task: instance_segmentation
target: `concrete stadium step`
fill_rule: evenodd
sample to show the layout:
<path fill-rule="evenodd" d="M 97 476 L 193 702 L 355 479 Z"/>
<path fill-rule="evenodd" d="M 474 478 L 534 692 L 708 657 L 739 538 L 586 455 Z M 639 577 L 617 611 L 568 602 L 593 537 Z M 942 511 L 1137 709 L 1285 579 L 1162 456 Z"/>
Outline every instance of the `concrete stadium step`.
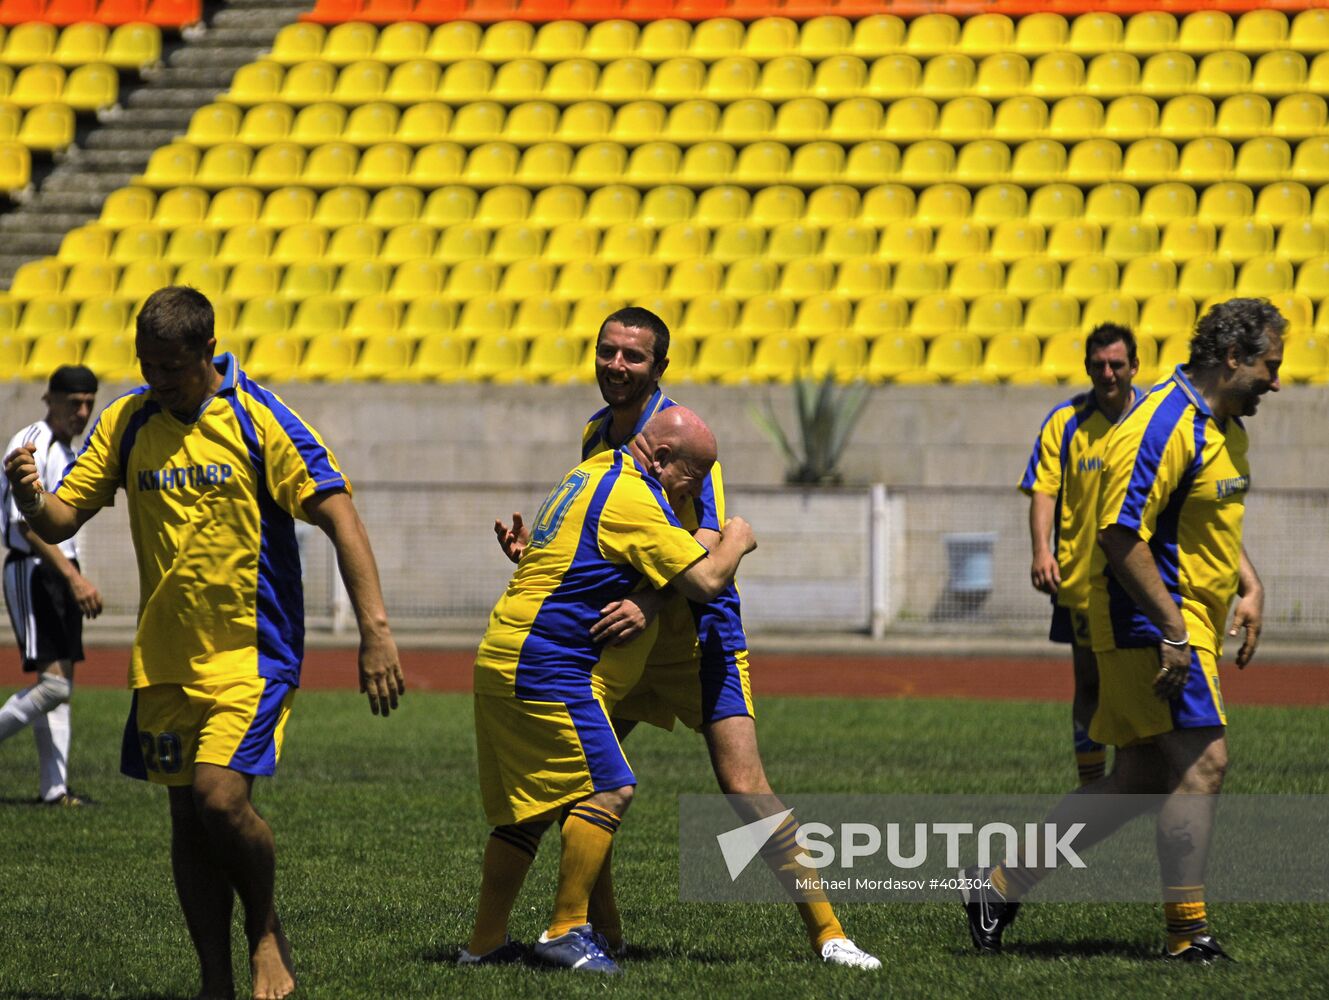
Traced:
<path fill-rule="evenodd" d="M 220 91 L 228 87 L 237 67 L 231 66 L 189 67 L 169 68 L 161 71 L 154 79 L 150 87 L 137 91 L 133 97 L 147 97 L 159 93 L 168 93 L 174 91 L 191 91 L 214 88 Z"/>
<path fill-rule="evenodd" d="M 155 148 L 166 144 L 182 133 L 187 125 L 187 120 L 185 125 L 170 128 L 100 129 L 90 134 L 81 146 L 84 151 L 140 150 L 146 147 Z"/>
<path fill-rule="evenodd" d="M 196 70 L 227 69 L 232 71 L 245 64 L 256 61 L 271 49 L 267 44 L 229 46 L 220 48 L 189 47 L 179 50 L 166 61 L 170 69 L 192 69 Z M 158 72 L 156 79 L 160 77 L 164 70 Z"/>
<path fill-rule="evenodd" d="M 111 124 L 102 126 L 89 135 L 95 135 L 112 130 L 134 132 L 142 130 L 151 130 L 172 129 L 181 131 L 186 128 L 192 116 L 192 111 L 172 108 L 141 108 L 139 109 L 128 109 L 120 113 Z"/>
<path fill-rule="evenodd" d="M 58 199 L 56 203 L 49 205 L 50 211 L 44 211 L 41 217 L 42 228 L 28 226 L 16 231 L 13 224 L 6 224 L 7 219 L 0 219 L 0 233 L 9 233 L 18 232 L 38 234 L 48 234 L 53 233 L 63 236 L 69 229 L 83 224 L 86 220 L 86 211 L 65 211 L 70 207 L 63 203 L 63 199 Z M 5 249 L 13 249 L 7 245 Z"/>

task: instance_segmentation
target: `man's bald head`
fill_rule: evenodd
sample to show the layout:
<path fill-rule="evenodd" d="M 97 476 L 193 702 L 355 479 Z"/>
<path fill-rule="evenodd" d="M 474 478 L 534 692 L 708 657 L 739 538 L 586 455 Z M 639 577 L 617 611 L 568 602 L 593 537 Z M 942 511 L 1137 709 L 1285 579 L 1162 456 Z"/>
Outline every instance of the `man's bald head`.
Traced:
<path fill-rule="evenodd" d="M 686 498 L 700 496 L 702 488 L 717 457 L 716 439 L 710 429 L 693 411 L 681 406 L 673 406 L 659 412 L 648 421 L 641 432 L 628 446 L 632 456 L 657 479 L 675 507 Z"/>

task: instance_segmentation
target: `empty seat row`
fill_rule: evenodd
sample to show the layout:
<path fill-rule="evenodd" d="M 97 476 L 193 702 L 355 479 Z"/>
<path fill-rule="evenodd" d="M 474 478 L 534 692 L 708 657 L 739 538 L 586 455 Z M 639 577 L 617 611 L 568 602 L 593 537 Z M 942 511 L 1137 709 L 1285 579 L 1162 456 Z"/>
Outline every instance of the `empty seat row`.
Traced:
<path fill-rule="evenodd" d="M 403 105 L 431 99 L 458 105 L 483 98 L 508 103 L 542 99 L 562 104 L 595 98 L 616 104 L 649 98 L 667 103 L 702 98 L 724 103 L 756 97 L 778 102 L 802 98 L 895 100 L 910 96 L 946 99 L 969 95 L 997 99 L 1028 95 L 1051 100 L 1086 93 L 1103 99 L 1136 94 L 1160 99 L 1194 92 L 1216 98 L 1247 92 L 1276 96 L 1298 92 L 1329 93 L 1329 52 L 1311 57 L 1288 50 L 1265 53 L 1254 62 L 1240 52 L 1213 53 L 1197 62 L 1185 53 L 1163 53 L 1139 64 L 1133 55 L 1100 55 L 1087 66 L 1073 53 L 1050 53 L 1030 63 L 1019 55 L 990 56 L 978 63 L 964 55 L 937 56 L 923 62 L 910 55 L 883 56 L 870 63 L 856 56 L 835 56 L 816 63 L 799 56 L 784 56 L 763 64 L 741 56 L 709 64 L 688 56 L 653 64 L 632 56 L 602 65 L 586 59 L 569 59 L 550 65 L 524 57 L 497 64 L 473 57 L 444 65 L 424 58 L 393 65 L 372 58 L 340 67 L 322 59 L 286 66 L 267 58 L 238 69 L 224 100 L 243 106 L 278 100 L 298 106 L 328 100 L 350 104 L 379 99 Z"/>
<path fill-rule="evenodd" d="M 202 17 L 202 0 L 6 0 L 0 7 L 0 26 L 19 26 L 32 22 L 47 22 L 58 25 L 75 25 L 81 22 L 95 22 L 111 26 L 116 26 L 142 22 L 165 29 L 179 29 L 199 22 Z"/>
<path fill-rule="evenodd" d="M 149 23 L 127 23 L 111 29 L 104 23 L 87 22 L 74 24 L 62 29 L 50 23 L 28 22 L 10 28 L 6 34 L 1 28 L 0 64 L 17 67 L 49 62 L 68 68 L 95 62 L 103 62 L 122 70 L 137 71 L 157 63 L 161 56 L 161 28 Z"/>
<path fill-rule="evenodd" d="M 60 103 L 82 112 L 97 111 L 114 106 L 119 96 L 119 76 L 115 68 L 106 63 L 92 63 L 81 65 L 69 72 L 54 63 L 40 63 L 20 69 L 16 76 L 10 67 L 0 66 L 0 99 L 22 108 L 30 108 L 49 103 Z"/>
<path fill-rule="evenodd" d="M 1045 185 L 1027 193 L 1023 186 L 1000 182 L 974 190 L 952 183 L 935 184 L 918 191 L 899 184 L 879 184 L 863 192 L 846 185 L 826 185 L 807 192 L 788 185 L 770 185 L 753 192 L 731 185 L 716 185 L 698 193 L 673 184 L 642 191 L 616 183 L 588 191 L 569 185 L 552 185 L 536 190 L 506 184 L 480 191 L 470 186 L 444 185 L 428 191 L 396 184 L 371 192 L 364 187 L 338 186 L 319 192 L 300 185 L 279 187 L 266 194 L 246 186 L 227 187 L 213 194 L 189 185 L 160 192 L 133 186 L 114 191 L 104 203 L 99 223 L 111 231 L 150 221 L 167 230 L 191 224 L 225 228 L 257 221 L 278 228 L 308 221 L 331 227 L 364 222 L 387 228 L 415 222 L 441 229 L 465 222 L 490 229 L 520 222 L 542 230 L 575 223 L 599 232 L 614 226 L 637 224 L 652 231 L 687 222 L 708 231 L 741 221 L 765 229 L 793 221 L 816 228 L 851 224 L 879 230 L 902 221 L 933 229 L 948 223 L 973 223 L 987 231 L 989 248 L 998 243 L 1023 252 L 1041 252 L 1050 228 L 1079 220 L 1105 228 L 1104 252 L 1122 259 L 1159 250 L 1159 233 L 1171 223 L 1199 219 L 1218 226 L 1247 220 L 1272 225 L 1282 240 L 1288 223 L 1329 223 L 1329 187 L 1320 187 L 1313 199 L 1308 186 L 1290 180 L 1260 187 L 1225 180 L 1198 191 L 1190 184 L 1167 182 L 1144 189 L 1120 182 L 1098 185 L 1087 192 L 1065 183 Z M 1145 224 L 1135 230 L 1112 230 L 1116 223 Z M 1009 223 L 1001 238 L 994 228 Z"/>
<path fill-rule="evenodd" d="M 447 60 L 470 56 L 499 60 L 525 56 L 551 61 L 577 56 L 604 62 L 630 54 L 656 62 L 687 54 L 709 61 L 742 54 L 762 61 L 793 52 L 814 58 L 850 53 L 870 57 L 901 52 L 922 56 L 958 52 L 977 57 L 1010 51 L 1032 56 L 1062 49 L 1086 56 L 1117 51 L 1143 56 L 1169 50 L 1201 54 L 1223 49 L 1262 51 L 1283 47 L 1318 53 L 1329 46 L 1329 17 L 1322 8 L 1302 11 L 1291 17 L 1277 10 L 1250 11 L 1235 18 L 1221 11 L 1198 11 L 1179 19 L 1167 11 L 1147 11 L 1125 18 L 1110 12 L 1087 13 L 1069 20 L 1058 13 L 1038 13 L 1015 20 L 1003 14 L 977 14 L 960 21 L 949 14 L 928 14 L 908 20 L 874 11 L 855 21 L 830 13 L 800 22 L 782 16 L 761 17 L 747 23 L 728 17 L 712 17 L 695 24 L 660 13 L 642 24 L 598 14 L 593 23 L 552 19 L 542 24 L 504 20 L 486 26 L 467 20 L 461 8 L 431 31 L 424 16 L 394 9 L 383 28 L 345 14 L 328 29 L 309 22 L 288 26 L 277 36 L 272 57 L 287 62 L 319 57 L 344 63 L 371 56 L 392 62 L 427 56 Z"/>
<path fill-rule="evenodd" d="M 485 142 L 469 148 L 455 142 L 434 142 L 417 149 L 400 142 L 382 142 L 362 150 L 346 142 L 328 142 L 310 149 L 284 140 L 255 149 L 241 142 L 224 143 L 201 150 L 191 143 L 175 142 L 154 151 L 144 174 L 133 182 L 158 189 L 186 185 L 214 188 L 243 184 L 266 188 L 297 184 L 323 188 L 351 183 L 373 189 L 405 184 L 427 187 L 460 182 L 480 188 L 515 183 L 537 188 L 559 183 L 593 187 L 621 182 L 645 188 L 674 183 L 703 189 L 719 184 L 820 186 L 845 183 L 866 189 L 890 180 L 919 188 L 950 180 L 976 187 L 1007 181 L 1031 187 L 1064 180 L 1085 185 L 1121 180 L 1143 185 L 1175 180 L 1204 184 L 1236 179 L 1258 184 L 1290 179 L 1317 185 L 1329 180 L 1329 134 L 1291 144 L 1280 138 L 1252 139 L 1238 146 L 1219 138 L 1195 139 L 1180 147 L 1166 139 L 1141 139 L 1123 148 L 1112 140 L 1088 140 L 1069 147 L 1053 140 L 1033 140 L 1011 147 L 997 140 L 980 140 L 956 147 L 942 140 L 921 140 L 903 148 L 881 139 L 862 142 L 847 148 L 833 142 L 813 142 L 793 149 L 781 142 L 759 141 L 738 149 L 726 142 L 706 141 L 684 148 L 669 142 L 648 142 L 631 149 L 615 142 L 594 142 L 577 149 L 560 142 L 544 142 L 522 149 L 508 142 Z"/>
<path fill-rule="evenodd" d="M 1232 139 L 1272 136 L 1292 140 L 1324 134 L 1329 116 L 1323 96 L 1301 93 L 1280 98 L 1276 105 L 1258 94 L 1239 94 L 1217 104 L 1201 94 L 1172 98 L 1161 107 L 1150 97 L 1122 97 L 1105 105 L 1091 96 L 1069 97 L 1049 105 L 1039 98 L 1025 96 L 994 103 L 979 97 L 964 97 L 941 103 L 922 97 L 902 98 L 885 106 L 874 99 L 858 98 L 840 102 L 833 108 L 817 98 L 799 98 L 776 106 L 762 99 L 744 99 L 724 106 L 709 100 L 684 101 L 669 107 L 658 101 L 636 101 L 614 107 L 602 101 L 581 101 L 561 107 L 545 100 L 508 105 L 481 99 L 454 109 L 443 102 L 426 100 L 401 109 L 386 101 L 369 101 L 351 108 L 327 100 L 297 108 L 275 100 L 245 107 L 221 101 L 202 106 L 192 117 L 184 139 L 203 148 L 235 140 L 257 146 L 285 140 L 309 146 L 338 140 L 361 146 L 394 140 L 416 147 L 445 139 L 468 145 L 500 139 L 522 147 L 556 139 L 574 147 L 608 139 L 632 146 L 664 138 L 684 146 L 717 138 L 739 145 L 773 138 L 793 145 L 825 140 L 847 143 L 884 138 L 897 143 L 936 138 L 956 143 L 988 138 L 1010 143 L 1046 137 L 1062 142 L 1097 138 L 1120 142 L 1157 137 L 1176 141 L 1208 136 Z"/>

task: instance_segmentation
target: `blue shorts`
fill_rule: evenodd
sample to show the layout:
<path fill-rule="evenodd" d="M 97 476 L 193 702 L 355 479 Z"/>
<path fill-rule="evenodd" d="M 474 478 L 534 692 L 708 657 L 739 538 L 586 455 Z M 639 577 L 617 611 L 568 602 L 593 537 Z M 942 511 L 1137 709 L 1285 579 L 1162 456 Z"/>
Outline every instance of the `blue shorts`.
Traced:
<path fill-rule="evenodd" d="M 1086 649 L 1092 649 L 1088 614 L 1087 609 L 1081 608 L 1072 609 L 1059 605 L 1054 605 L 1049 637 L 1051 642 L 1077 645 Z"/>
<path fill-rule="evenodd" d="M 722 661 L 703 663 L 696 658 L 677 663 L 660 664 L 648 663 L 640 679 L 627 696 L 614 707 L 612 712 L 614 719 L 645 722 L 670 731 L 677 719 L 689 728 L 699 731 L 704 725 L 735 716 L 755 717 L 751 696 L 747 650 L 725 654 Z"/>

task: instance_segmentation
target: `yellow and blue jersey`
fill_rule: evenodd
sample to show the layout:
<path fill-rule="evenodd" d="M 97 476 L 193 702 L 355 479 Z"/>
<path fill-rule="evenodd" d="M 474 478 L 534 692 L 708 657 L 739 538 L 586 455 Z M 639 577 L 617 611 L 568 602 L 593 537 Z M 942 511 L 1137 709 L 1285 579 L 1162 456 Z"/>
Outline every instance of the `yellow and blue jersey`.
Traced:
<path fill-rule="evenodd" d="M 577 701 L 591 694 L 613 703 L 633 685 L 643 666 L 654 630 L 621 647 L 594 645 L 589 632 L 606 605 L 626 596 L 646 582 L 661 589 L 707 552 L 681 525 L 659 485 L 630 455 L 608 450 L 581 463 L 563 479 L 541 506 L 515 573 L 492 612 L 476 657 L 475 694 L 512 696 L 533 701 Z"/>
<path fill-rule="evenodd" d="M 716 600 L 704 605 L 680 599 L 668 601 L 660 614 L 659 637 L 648 658 L 651 663 L 681 663 L 700 657 L 703 667 L 725 674 L 737 654 L 746 651 L 747 644 L 741 618 L 741 606 L 735 583 L 731 582 Z M 655 414 L 678 404 L 657 388 L 627 439 L 616 446 L 608 438 L 612 417 L 609 406 L 602 408 L 591 417 L 584 430 L 582 440 L 582 459 L 608 451 L 625 448 Z M 721 463 L 715 461 L 699 496 L 686 508 L 677 512 L 681 524 L 692 534 L 702 528 L 719 531 L 724 522 L 725 506 Z"/>
<path fill-rule="evenodd" d="M 1218 420 L 1179 366 L 1170 378 L 1156 385 L 1118 425 L 1108 441 L 1099 502 L 1098 527 L 1123 526 L 1147 543 L 1169 595 L 1181 610 L 1193 647 L 1220 656 L 1228 608 L 1238 586 L 1245 498 L 1250 484 L 1247 432 L 1239 419 Z M 1095 549 L 1090 610 L 1093 644 L 1096 651 L 1156 645 L 1162 636 L 1113 577 L 1101 549 Z"/>
<path fill-rule="evenodd" d="M 276 395 L 248 378 L 229 353 L 214 361 L 223 378 L 221 389 L 186 423 L 161 406 L 145 385 L 111 402 L 98 417 L 84 447 L 55 492 L 73 507 L 92 511 L 112 504 L 118 488 L 126 491 L 140 583 L 139 619 L 129 674 L 131 688 L 259 676 L 298 685 L 304 638 L 302 581 L 293 518 L 307 519 L 302 503 L 318 493 L 351 488 L 321 437 Z"/>
<path fill-rule="evenodd" d="M 1084 609 L 1088 605 L 1090 560 L 1097 541 L 1096 506 L 1105 444 L 1114 425 L 1098 405 L 1093 391 L 1075 396 L 1054 408 L 1045 418 L 1019 488 L 1028 496 L 1036 492 L 1055 498 L 1054 526 L 1054 553 L 1062 579 L 1053 603 L 1072 609 Z M 1131 406 L 1144 395 L 1132 386 Z"/>

